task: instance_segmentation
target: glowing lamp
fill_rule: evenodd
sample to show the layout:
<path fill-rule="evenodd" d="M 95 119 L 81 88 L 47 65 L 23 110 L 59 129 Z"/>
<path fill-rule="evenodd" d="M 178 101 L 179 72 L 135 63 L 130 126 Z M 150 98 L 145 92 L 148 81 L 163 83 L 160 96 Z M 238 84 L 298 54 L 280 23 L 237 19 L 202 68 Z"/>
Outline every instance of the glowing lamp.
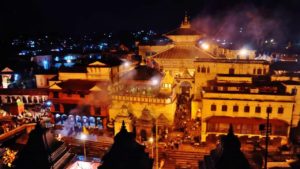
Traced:
<path fill-rule="evenodd" d="M 51 101 L 47 101 L 46 104 L 49 108 L 52 104 L 52 102 Z"/>
<path fill-rule="evenodd" d="M 205 43 L 202 43 L 201 46 L 202 49 L 207 50 L 209 49 L 209 44 Z"/>
<path fill-rule="evenodd" d="M 87 139 L 87 135 L 82 133 L 80 136 L 81 141 L 82 140 L 86 140 Z"/>
<path fill-rule="evenodd" d="M 151 82 L 152 85 L 158 85 L 159 84 L 159 80 L 157 79 L 152 79 Z"/>
<path fill-rule="evenodd" d="M 239 53 L 241 56 L 245 56 L 248 55 L 249 51 L 246 49 L 241 49 L 239 52 Z"/>
<path fill-rule="evenodd" d="M 152 137 L 151 138 L 150 136 L 149 141 L 151 144 L 154 142 L 154 138 Z"/>
<path fill-rule="evenodd" d="M 130 63 L 129 62 L 125 62 L 124 65 L 125 67 L 129 67 L 130 65 Z"/>

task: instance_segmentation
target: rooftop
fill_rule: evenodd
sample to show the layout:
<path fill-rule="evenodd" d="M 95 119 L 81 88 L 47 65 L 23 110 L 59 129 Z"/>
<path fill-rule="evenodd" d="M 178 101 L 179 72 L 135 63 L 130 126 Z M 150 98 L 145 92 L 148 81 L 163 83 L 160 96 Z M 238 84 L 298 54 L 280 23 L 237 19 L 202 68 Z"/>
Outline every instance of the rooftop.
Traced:
<path fill-rule="evenodd" d="M 210 62 L 225 63 L 236 63 L 236 64 L 240 63 L 244 64 L 242 63 L 251 64 L 263 64 L 267 65 L 270 63 L 264 60 L 256 60 L 240 59 L 220 59 L 204 58 L 197 58 L 196 57 L 195 62 Z"/>
<path fill-rule="evenodd" d="M 100 82 L 86 80 L 82 80 L 72 79 L 60 83 L 54 84 L 58 86 L 63 90 L 72 91 L 88 91 L 97 85 L 98 87 Z M 107 86 L 109 84 L 106 82 L 101 82 L 101 85 Z"/>
<path fill-rule="evenodd" d="M 198 58 L 213 59 L 213 56 L 203 51 L 195 46 L 176 46 L 163 52 L 153 56 L 155 58 L 163 58 L 170 59 L 194 59 Z"/>

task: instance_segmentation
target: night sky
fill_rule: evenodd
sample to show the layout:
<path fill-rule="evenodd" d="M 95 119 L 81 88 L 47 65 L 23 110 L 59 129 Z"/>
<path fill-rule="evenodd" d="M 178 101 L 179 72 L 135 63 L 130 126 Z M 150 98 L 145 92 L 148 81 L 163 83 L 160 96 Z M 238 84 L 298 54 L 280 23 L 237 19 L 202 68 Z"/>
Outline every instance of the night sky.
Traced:
<path fill-rule="evenodd" d="M 255 18 L 260 18 L 259 22 L 260 26 L 275 29 L 280 29 L 282 36 L 287 36 L 297 38 L 300 34 L 300 25 L 298 19 L 300 16 L 300 0 L 206 0 L 108 0 L 12 0 L 1 0 L 0 5 L 0 35 L 5 36 L 25 33 L 29 34 L 50 32 L 59 33 L 71 33 L 78 34 L 94 32 L 127 30 L 150 29 L 163 33 L 177 27 L 182 19 L 185 11 L 187 10 L 193 21 L 198 29 L 211 30 L 215 35 L 221 31 L 230 32 L 222 27 L 239 24 L 246 24 L 239 22 L 246 17 L 250 17 L 250 22 Z M 224 23 L 229 21 L 231 16 L 236 17 L 231 23 Z M 197 21 L 204 20 L 205 26 Z M 255 22 L 254 27 L 257 27 Z M 260 25 L 266 23 L 266 25 Z"/>

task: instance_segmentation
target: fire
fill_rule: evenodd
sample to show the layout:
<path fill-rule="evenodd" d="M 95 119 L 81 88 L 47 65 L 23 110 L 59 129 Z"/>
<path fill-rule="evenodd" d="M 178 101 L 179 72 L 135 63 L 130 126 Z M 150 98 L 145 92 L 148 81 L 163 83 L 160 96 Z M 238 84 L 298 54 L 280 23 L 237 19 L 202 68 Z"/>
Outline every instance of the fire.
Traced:
<path fill-rule="evenodd" d="M 17 152 L 17 151 L 12 150 L 8 148 L 4 149 L 6 150 L 4 154 L 2 159 L 3 163 L 4 164 L 9 167 L 12 167 L 12 164 L 15 159 Z"/>

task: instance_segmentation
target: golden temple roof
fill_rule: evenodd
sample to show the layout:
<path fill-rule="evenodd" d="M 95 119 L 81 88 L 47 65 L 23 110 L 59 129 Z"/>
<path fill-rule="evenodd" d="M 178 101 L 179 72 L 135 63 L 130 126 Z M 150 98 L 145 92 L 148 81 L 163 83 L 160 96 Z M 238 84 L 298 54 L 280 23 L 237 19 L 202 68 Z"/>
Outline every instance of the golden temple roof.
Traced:
<path fill-rule="evenodd" d="M 159 59 L 161 58 L 164 59 L 189 59 L 202 58 L 213 59 L 214 57 L 208 53 L 200 49 L 195 46 L 176 46 L 172 48 L 160 53 L 153 56 L 154 60 L 155 58 Z"/>

